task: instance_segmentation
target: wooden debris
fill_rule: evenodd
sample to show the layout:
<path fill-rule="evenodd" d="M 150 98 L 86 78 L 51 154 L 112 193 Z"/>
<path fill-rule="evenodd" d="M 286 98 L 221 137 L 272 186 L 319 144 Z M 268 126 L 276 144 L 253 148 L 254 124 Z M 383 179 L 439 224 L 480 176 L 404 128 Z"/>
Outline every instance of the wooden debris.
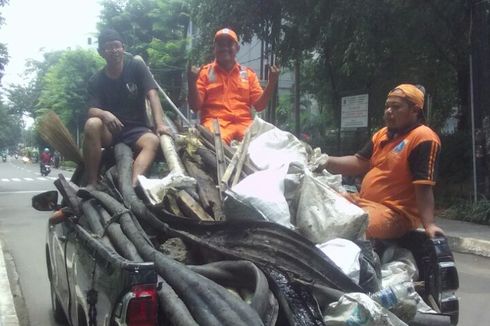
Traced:
<path fill-rule="evenodd" d="M 214 140 L 216 156 L 217 168 L 217 173 L 218 185 L 220 192 L 221 199 L 223 199 L 223 194 L 226 189 L 225 185 L 221 182 L 226 169 L 225 154 L 224 156 L 223 142 L 221 136 L 219 123 L 218 119 L 213 120 L 214 136 Z"/>
<path fill-rule="evenodd" d="M 176 193 L 177 198 L 177 202 L 179 203 L 181 208 L 186 216 L 205 221 L 214 221 L 204 210 L 184 189 Z"/>
<path fill-rule="evenodd" d="M 235 175 L 231 185 L 232 187 L 236 185 L 239 181 L 244 164 L 247 157 L 248 152 L 248 148 L 251 138 L 249 131 L 245 136 L 244 139 L 240 145 L 239 152 L 238 162 L 237 162 Z"/>
<path fill-rule="evenodd" d="M 216 183 L 211 176 L 200 168 L 199 165 L 194 162 L 188 157 L 184 157 L 183 162 L 190 176 L 196 180 L 197 184 L 197 189 L 202 207 L 208 212 L 211 213 L 212 211 L 215 220 L 224 220 L 224 213 L 222 207 L 222 203 L 220 199 L 219 191 L 216 187 Z"/>

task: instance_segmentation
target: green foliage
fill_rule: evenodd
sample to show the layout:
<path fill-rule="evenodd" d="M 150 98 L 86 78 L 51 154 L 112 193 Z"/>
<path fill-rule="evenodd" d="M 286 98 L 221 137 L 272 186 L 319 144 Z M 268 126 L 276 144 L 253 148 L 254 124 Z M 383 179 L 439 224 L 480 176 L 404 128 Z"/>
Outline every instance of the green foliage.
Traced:
<path fill-rule="evenodd" d="M 0 83 L 1 85 L 1 80 L 4 74 L 4 70 L 9 60 L 8 51 L 6 46 L 4 43 L 0 43 Z M 0 0 L 0 7 L 2 7 L 8 4 L 8 0 Z M 4 22 L 4 18 L 3 18 L 0 13 L 0 27 Z"/>
<path fill-rule="evenodd" d="M 41 82 L 42 86 L 37 105 L 36 115 L 41 114 L 47 110 L 51 110 L 55 111 L 70 130 L 75 130 L 85 118 L 86 112 L 88 95 L 87 90 L 88 81 L 95 72 L 103 66 L 103 60 L 94 51 L 88 50 L 76 50 L 72 51 L 65 51 L 56 63 L 48 69 Z"/>
<path fill-rule="evenodd" d="M 312 94 L 316 97 L 322 116 L 330 117 L 319 121 L 331 123 L 326 129 L 337 127 L 340 113 L 340 97 L 347 93 L 366 92 L 370 94 L 370 128 L 374 129 L 381 126 L 384 102 L 387 92 L 398 84 L 406 82 L 423 84 L 431 96 L 432 102 L 430 122 L 432 127 L 439 128 L 447 116 L 451 107 L 459 104 L 465 107 L 468 81 L 467 70 L 469 14 L 466 0 L 451 1 L 435 0 L 431 1 L 373 0 L 352 1 L 334 0 L 289 1 L 279 0 L 238 2 L 230 0 L 193 0 L 192 20 L 200 29 L 198 47 L 201 60 L 209 56 L 214 32 L 224 26 L 231 27 L 247 42 L 255 33 L 262 39 L 274 44 L 274 50 L 283 66 L 291 66 L 291 62 L 298 57 L 304 58 L 302 64 L 305 76 L 302 80 L 302 94 Z"/>
<path fill-rule="evenodd" d="M 451 135 L 441 135 L 442 146 L 439 163 L 437 181 L 435 188 L 435 197 L 437 202 L 437 206 L 443 208 L 448 208 L 452 203 L 471 200 L 472 186 L 471 184 L 473 168 L 472 163 L 472 155 L 471 134 L 468 132 L 458 132 Z"/>
<path fill-rule="evenodd" d="M 186 65 L 187 57 L 185 52 L 187 28 L 189 21 L 189 1 L 183 0 L 145 0 L 125 1 L 107 0 L 102 3 L 103 8 L 98 30 L 108 27 L 118 30 L 124 38 L 127 51 L 133 54 L 141 55 L 149 65 L 157 81 L 169 92 L 169 96 L 175 100 L 181 95 L 182 75 Z"/>
<path fill-rule="evenodd" d="M 444 218 L 460 220 L 479 224 L 490 225 L 490 200 L 485 199 L 474 203 L 470 201 L 461 201 L 455 204 L 453 204 L 448 208 L 439 212 L 437 216 Z"/>
<path fill-rule="evenodd" d="M 15 147 L 19 141 L 21 134 L 22 124 L 19 124 L 20 116 L 13 114 L 9 113 L 8 108 L 4 104 L 0 102 L 0 149 L 11 148 L 15 148 Z"/>

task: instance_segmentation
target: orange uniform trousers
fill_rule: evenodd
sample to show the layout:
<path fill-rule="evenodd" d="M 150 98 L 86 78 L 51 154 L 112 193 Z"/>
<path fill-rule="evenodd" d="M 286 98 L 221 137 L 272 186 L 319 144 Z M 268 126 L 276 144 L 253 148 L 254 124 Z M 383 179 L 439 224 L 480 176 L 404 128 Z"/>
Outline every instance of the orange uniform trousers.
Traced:
<path fill-rule="evenodd" d="M 248 128 L 252 124 L 253 120 L 236 120 L 232 122 L 222 119 L 218 119 L 220 127 L 221 137 L 228 145 L 234 139 L 240 141 L 242 140 Z M 208 129 L 212 132 L 214 132 L 213 123 L 213 119 L 207 119 L 201 123 Z"/>
<path fill-rule="evenodd" d="M 366 232 L 366 237 L 369 239 L 395 239 L 401 237 L 409 231 L 417 228 L 412 223 L 409 218 L 382 204 L 367 200 L 362 198 L 357 194 L 350 194 L 343 194 L 348 200 L 363 209 L 368 215 L 368 226 Z"/>

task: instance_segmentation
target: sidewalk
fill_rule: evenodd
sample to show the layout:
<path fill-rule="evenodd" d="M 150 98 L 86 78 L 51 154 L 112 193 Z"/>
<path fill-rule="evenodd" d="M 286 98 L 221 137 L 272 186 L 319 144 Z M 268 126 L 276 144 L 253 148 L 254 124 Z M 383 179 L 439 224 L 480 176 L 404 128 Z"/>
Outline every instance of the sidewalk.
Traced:
<path fill-rule="evenodd" d="M 443 229 L 448 239 L 449 245 L 452 251 L 463 253 L 469 253 L 486 257 L 490 257 L 490 226 L 477 224 L 455 220 L 444 219 L 442 218 L 437 218 L 435 223 Z"/>
<path fill-rule="evenodd" d="M 17 316 L 13 298 L 7 273 L 3 251 L 1 241 L 0 244 L 0 326 L 19 326 L 19 321 Z"/>

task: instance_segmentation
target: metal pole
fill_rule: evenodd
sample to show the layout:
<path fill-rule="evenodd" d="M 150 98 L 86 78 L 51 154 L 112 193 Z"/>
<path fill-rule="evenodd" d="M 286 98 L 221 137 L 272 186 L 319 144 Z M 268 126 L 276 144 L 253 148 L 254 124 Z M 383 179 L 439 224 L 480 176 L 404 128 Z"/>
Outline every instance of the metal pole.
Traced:
<path fill-rule="evenodd" d="M 469 56 L 470 76 L 470 101 L 471 123 L 472 145 L 472 152 L 473 174 L 473 181 L 474 201 L 476 204 L 478 198 L 477 187 L 477 178 L 476 155 L 475 132 L 475 128 L 474 105 L 474 101 L 473 90 L 474 92 L 473 83 L 473 69 L 472 56 L 471 52 Z"/>

